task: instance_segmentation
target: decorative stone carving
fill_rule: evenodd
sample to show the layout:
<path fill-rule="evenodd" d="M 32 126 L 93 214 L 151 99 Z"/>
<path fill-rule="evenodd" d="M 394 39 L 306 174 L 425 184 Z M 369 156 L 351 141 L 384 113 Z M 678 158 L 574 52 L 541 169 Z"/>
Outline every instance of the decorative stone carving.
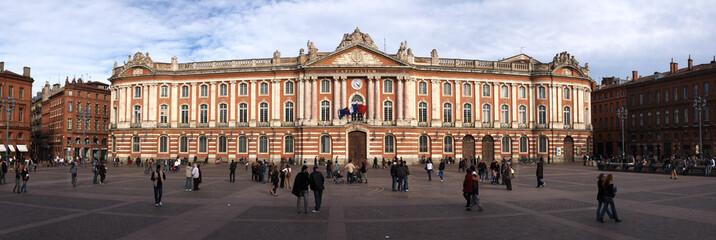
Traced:
<path fill-rule="evenodd" d="M 332 64 L 335 65 L 382 65 L 381 61 L 370 54 L 364 51 L 356 49 L 348 53 L 345 53 L 334 60 Z"/>
<path fill-rule="evenodd" d="M 298 62 L 299 64 L 303 64 L 304 63 L 307 61 L 307 57 L 304 52 L 304 50 L 302 47 L 299 51 Z"/>
<path fill-rule="evenodd" d="M 279 64 L 280 62 L 281 53 L 277 50 L 273 53 L 272 65 L 273 64 Z"/>
<path fill-rule="evenodd" d="M 575 57 L 570 55 L 568 52 L 564 51 L 564 52 L 557 54 L 553 59 L 552 63 L 553 69 L 555 66 L 564 65 L 569 65 L 577 67 L 579 67 L 579 62 L 575 60 Z"/>
<path fill-rule="evenodd" d="M 436 64 L 438 64 L 438 53 L 436 49 L 433 49 L 431 52 L 431 63 L 435 65 Z"/>
<path fill-rule="evenodd" d="M 307 60 L 309 61 L 317 58 L 318 49 L 314 46 L 313 42 L 309 41 L 307 42 L 308 54 L 308 58 Z"/>
<path fill-rule="evenodd" d="M 407 60 L 407 55 L 406 51 L 407 45 L 407 41 L 403 41 L 405 42 L 401 42 L 400 46 L 396 55 L 399 60 L 403 60 L 403 61 Z"/>
<path fill-rule="evenodd" d="M 128 57 L 128 60 L 121 68 L 114 72 L 115 74 L 119 74 L 130 68 L 137 66 L 144 66 L 151 69 L 153 64 L 153 62 L 148 53 L 144 55 L 138 51 L 133 58 L 130 54 Z"/>
<path fill-rule="evenodd" d="M 359 29 L 360 28 L 356 28 L 353 33 L 349 34 L 348 33 L 344 34 L 342 41 L 336 49 L 338 49 L 358 43 L 361 43 L 371 48 L 378 50 L 377 46 L 375 44 L 369 34 L 362 33 Z"/>

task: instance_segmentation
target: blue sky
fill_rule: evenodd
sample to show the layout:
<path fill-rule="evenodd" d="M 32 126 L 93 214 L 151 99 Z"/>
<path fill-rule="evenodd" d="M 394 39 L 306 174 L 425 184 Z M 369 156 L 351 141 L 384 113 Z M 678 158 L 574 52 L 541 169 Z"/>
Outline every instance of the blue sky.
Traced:
<path fill-rule="evenodd" d="M 120 64 L 136 52 L 149 52 L 154 61 L 169 62 L 172 56 L 177 56 L 180 62 L 259 58 L 270 58 L 275 50 L 279 50 L 283 57 L 294 56 L 311 40 L 320 51 L 332 51 L 338 46 L 343 34 L 351 32 L 357 27 L 369 34 L 380 48 L 394 54 L 401 42 L 406 40 L 416 56 L 429 56 L 432 49 L 437 49 L 441 58 L 496 60 L 518 54 L 522 46 L 525 53 L 547 63 L 558 52 L 569 51 L 582 64 L 589 62 L 592 78 L 598 82 L 605 76 L 627 77 L 634 69 L 645 75 L 666 71 L 671 58 L 685 66 L 689 53 L 696 64 L 707 63 L 716 55 L 716 1 L 572 1 L 566 0 L 544 1 L 502 1 L 496 0 L 474 1 L 376 1 L 372 0 L 350 1 L 168 1 L 17 1 L 4 1 L 1 8 L 0 61 L 5 61 L 5 69 L 20 73 L 23 66 L 31 66 L 37 92 L 48 79 L 52 84 L 68 76 L 91 76 L 92 80 L 106 81 L 116 60 Z"/>

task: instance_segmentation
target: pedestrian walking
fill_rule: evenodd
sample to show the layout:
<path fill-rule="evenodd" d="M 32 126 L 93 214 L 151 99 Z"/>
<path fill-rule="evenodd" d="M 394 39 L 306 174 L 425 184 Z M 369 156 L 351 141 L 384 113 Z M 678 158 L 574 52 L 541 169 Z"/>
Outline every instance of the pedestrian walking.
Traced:
<path fill-rule="evenodd" d="M 674 160 L 672 160 L 671 168 L 670 179 L 674 179 L 674 180 L 678 179 L 677 173 L 678 165 L 678 161 Z"/>
<path fill-rule="evenodd" d="M 504 166 L 502 174 L 502 179 L 506 186 L 508 191 L 511 191 L 512 189 L 511 181 L 512 177 L 512 169 L 510 165 L 511 164 L 505 163 Z"/>
<path fill-rule="evenodd" d="M 441 161 L 439 165 L 438 173 L 440 177 L 442 183 L 444 180 L 444 174 L 445 164 L 445 160 L 443 159 L 441 159 Z"/>
<path fill-rule="evenodd" d="M 310 174 L 309 179 L 309 183 L 310 187 L 314 194 L 315 206 L 314 210 L 311 211 L 314 213 L 319 213 L 322 201 L 322 195 L 324 188 L 324 178 L 322 174 L 318 169 L 318 165 L 313 167 L 313 172 Z"/>
<path fill-rule="evenodd" d="M 70 166 L 70 170 L 69 171 L 71 174 L 71 182 L 74 188 L 76 186 L 77 180 L 77 167 L 75 162 L 72 162 Z"/>
<path fill-rule="evenodd" d="M 617 212 L 615 208 L 614 199 L 617 190 L 613 183 L 613 178 L 612 174 L 608 174 L 602 183 L 604 190 L 603 196 L 605 204 L 599 217 L 599 222 L 604 222 L 603 219 L 604 214 L 607 210 L 607 207 L 609 207 L 612 213 L 612 216 L 609 216 L 616 222 L 622 222 L 618 217 Z"/>
<path fill-rule="evenodd" d="M 392 191 L 395 192 L 396 190 L 396 186 L 398 179 L 398 168 L 396 167 L 390 167 L 389 170 L 391 175 L 392 181 Z"/>
<path fill-rule="evenodd" d="M 21 171 L 21 165 L 18 163 L 16 163 L 14 168 L 15 174 L 15 185 L 13 189 L 13 193 L 20 193 L 21 187 Z"/>
<path fill-rule="evenodd" d="M 471 205 L 472 201 L 471 199 L 472 189 L 472 185 L 475 184 L 472 175 L 471 171 L 467 171 L 463 182 L 463 188 L 462 193 L 463 191 L 463 197 L 464 197 L 466 201 L 466 205 L 465 207 L 467 211 L 471 211 Z"/>
<path fill-rule="evenodd" d="M 713 159 L 715 158 L 711 158 L 711 159 L 706 161 L 707 163 L 705 167 L 705 176 L 709 176 L 711 171 L 714 166 L 716 166 L 716 160 Z"/>
<path fill-rule="evenodd" d="M 612 212 L 608 209 L 604 200 L 604 188 L 603 184 L 605 177 L 606 176 L 602 173 L 596 178 L 598 179 L 597 183 L 598 189 L 597 197 L 598 203 L 596 214 L 596 220 L 602 222 L 603 222 L 603 219 L 599 216 L 603 216 L 601 212 L 603 208 L 608 210 L 606 212 L 610 219 L 614 219 L 613 218 Z"/>
<path fill-rule="evenodd" d="M 233 160 L 231 160 L 230 167 L 230 177 L 229 182 L 235 182 L 235 173 L 237 165 L 237 163 Z"/>
<path fill-rule="evenodd" d="M 106 178 L 107 169 L 103 162 L 99 164 L 98 169 L 98 173 L 100 177 L 100 179 L 99 184 L 103 186 Z"/>
<path fill-rule="evenodd" d="M 402 164 L 402 168 L 403 168 L 405 172 L 405 176 L 403 178 L 403 191 L 405 191 L 405 192 L 409 191 L 408 182 L 410 173 L 409 168 L 406 162 L 402 160 L 401 159 Z"/>
<path fill-rule="evenodd" d="M 279 183 L 279 173 L 277 165 L 270 168 L 270 178 L 272 185 L 272 190 L 270 190 L 270 194 L 273 196 L 277 197 L 278 196 L 276 191 L 277 191 Z"/>
<path fill-rule="evenodd" d="M 286 177 L 286 184 L 288 189 L 292 189 L 291 178 L 292 173 L 290 165 L 286 165 L 284 169 L 283 170 L 285 173 Z"/>
<path fill-rule="evenodd" d="M 193 169 L 190 163 L 187 163 L 187 165 L 185 168 L 185 191 L 187 192 L 192 191 L 193 179 L 193 172 L 192 174 Z"/>
<path fill-rule="evenodd" d="M 262 184 L 264 184 L 266 183 L 266 179 L 267 165 L 265 162 L 262 162 L 260 166 L 261 173 L 260 177 Z"/>
<path fill-rule="evenodd" d="M 360 171 L 361 177 L 361 181 L 365 184 L 367 184 L 367 169 L 366 164 L 367 163 L 363 162 L 361 167 L 359 171 Z"/>
<path fill-rule="evenodd" d="M 21 192 L 27 193 L 27 183 L 29 179 L 29 171 L 28 166 L 27 164 L 23 165 L 20 175 L 21 173 L 22 183 L 23 183 L 22 186 L 18 192 L 18 193 Z"/>
<path fill-rule="evenodd" d="M 472 187 L 471 198 L 470 211 L 472 207 L 477 206 L 478 208 L 478 212 L 482 212 L 483 208 L 480 202 L 479 196 L 479 183 L 480 179 L 479 175 L 475 172 L 474 167 L 475 166 L 470 166 L 471 169 L 473 181 Z"/>
<path fill-rule="evenodd" d="M 431 160 L 427 160 L 425 169 L 427 172 L 428 178 L 429 176 L 429 181 L 431 181 L 431 177 L 433 170 L 433 165 Z"/>
<path fill-rule="evenodd" d="M 199 189 L 199 185 L 201 181 L 201 175 L 200 168 L 200 164 L 196 163 L 198 164 L 194 164 L 194 168 L 192 169 L 193 185 L 194 185 L 193 188 L 194 191 L 198 191 Z"/>
<path fill-rule="evenodd" d="M 5 160 L 3 159 L 4 160 L 0 160 L 0 182 L 1 180 L 0 184 L 6 184 L 6 175 L 8 171 L 8 166 Z"/>
<path fill-rule="evenodd" d="M 300 208 L 301 198 L 303 198 L 304 206 L 304 210 L 303 212 L 307 214 L 307 203 L 308 205 L 307 195 L 309 184 L 309 176 L 306 164 L 301 167 L 301 172 L 297 174 L 294 182 L 292 194 L 297 195 L 297 213 L 301 213 Z"/>
<path fill-rule="evenodd" d="M 280 181 L 280 188 L 283 189 L 284 189 L 286 185 L 285 186 L 286 178 L 286 170 L 285 172 L 286 166 L 287 165 L 285 162 L 284 164 L 280 164 L 282 165 L 281 168 L 279 175 Z"/>
<path fill-rule="evenodd" d="M 98 169 L 98 163 L 97 161 L 93 161 L 92 165 L 93 179 L 93 184 L 98 184 L 98 174 L 99 176 Z"/>
<path fill-rule="evenodd" d="M 538 182 L 537 188 L 544 187 L 543 174 L 543 161 L 539 161 L 537 165 L 536 175 L 537 179 L 537 184 Z"/>
<path fill-rule="evenodd" d="M 163 183 L 166 179 L 166 175 L 165 174 L 161 169 L 161 165 L 157 165 L 155 170 L 152 174 L 151 179 L 153 183 L 154 195 L 155 203 L 155 207 L 161 206 L 162 204 L 162 197 Z"/>

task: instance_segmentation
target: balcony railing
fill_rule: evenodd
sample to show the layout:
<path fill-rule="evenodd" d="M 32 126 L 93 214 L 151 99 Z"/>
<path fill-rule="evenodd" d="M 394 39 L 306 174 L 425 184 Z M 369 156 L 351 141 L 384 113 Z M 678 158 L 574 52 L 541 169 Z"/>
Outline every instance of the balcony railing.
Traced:
<path fill-rule="evenodd" d="M 463 127 L 470 128 L 474 128 L 475 126 L 474 122 L 466 122 L 462 124 Z"/>
<path fill-rule="evenodd" d="M 384 126 L 395 126 L 396 124 L 396 122 L 394 121 L 383 121 L 382 124 Z"/>
<path fill-rule="evenodd" d="M 501 123 L 500 126 L 500 128 L 512 128 L 512 124 L 510 123 Z"/>
<path fill-rule="evenodd" d="M 442 125 L 442 127 L 453 127 L 455 126 L 454 122 L 443 122 Z"/>
<path fill-rule="evenodd" d="M 189 128 L 190 126 L 190 124 L 188 123 L 179 123 L 178 126 L 180 128 Z"/>
<path fill-rule="evenodd" d="M 197 127 L 205 127 L 203 128 L 209 127 L 209 123 L 199 123 L 198 122 Z"/>
<path fill-rule="evenodd" d="M 157 123 L 157 128 L 169 128 L 171 127 L 170 123 Z"/>
<path fill-rule="evenodd" d="M 131 123 L 130 126 L 130 128 L 141 128 L 141 123 Z"/>
<path fill-rule="evenodd" d="M 429 127 L 430 123 L 429 125 L 429 122 L 418 122 L 418 126 L 421 127 Z"/>
<path fill-rule="evenodd" d="M 483 122 L 482 124 L 482 128 L 493 128 L 493 123 L 491 122 Z"/>
<path fill-rule="evenodd" d="M 269 127 L 270 125 L 270 123 L 268 122 L 257 122 L 257 126 L 260 127 Z"/>
<path fill-rule="evenodd" d="M 294 127 L 296 125 L 295 122 L 282 122 L 281 125 L 283 127 Z"/>
<path fill-rule="evenodd" d="M 249 125 L 249 123 L 247 122 L 237 122 L 236 125 L 238 127 L 248 127 Z"/>
<path fill-rule="evenodd" d="M 318 124 L 318 126 L 331 126 L 333 125 L 331 121 L 320 121 L 316 124 Z"/>
<path fill-rule="evenodd" d="M 229 127 L 229 126 L 228 122 L 220 122 L 222 123 L 217 123 L 217 127 L 225 128 Z"/>
<path fill-rule="evenodd" d="M 548 128 L 548 124 L 536 124 L 535 128 L 540 129 L 546 129 Z"/>
<path fill-rule="evenodd" d="M 564 124 L 563 127 L 563 129 L 573 129 L 573 125 L 569 124 Z"/>
<path fill-rule="evenodd" d="M 529 124 L 524 123 L 520 123 L 519 125 L 518 123 L 518 128 L 525 129 L 529 128 Z"/>

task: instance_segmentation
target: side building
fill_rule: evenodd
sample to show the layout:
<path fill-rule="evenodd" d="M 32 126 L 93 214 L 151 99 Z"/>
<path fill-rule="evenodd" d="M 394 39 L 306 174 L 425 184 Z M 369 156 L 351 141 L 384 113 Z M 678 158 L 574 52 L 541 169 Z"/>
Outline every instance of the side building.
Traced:
<path fill-rule="evenodd" d="M 31 107 L 32 85 L 34 80 L 30 75 L 30 67 L 24 67 L 22 76 L 4 68 L 4 62 L 0 62 L 0 101 L 4 100 L 4 104 L 0 105 L 3 109 L 0 112 L 0 134 L 0 153 L 4 159 L 6 154 L 10 156 L 23 157 L 30 157 L 28 154 L 31 143 L 30 113 Z M 9 107 L 13 110 L 8 112 Z"/>
<path fill-rule="evenodd" d="M 594 155 L 600 157 L 608 157 L 621 156 L 622 153 L 622 121 L 619 117 L 622 108 L 626 109 L 626 83 L 632 82 L 628 76 L 626 80 L 614 77 L 608 77 L 602 79 L 601 85 L 597 86 L 592 96 L 592 121 L 594 125 Z M 623 126 L 628 129 L 628 124 Z M 637 78 L 635 75 L 631 79 Z M 637 73 L 633 71 L 633 75 Z"/>

